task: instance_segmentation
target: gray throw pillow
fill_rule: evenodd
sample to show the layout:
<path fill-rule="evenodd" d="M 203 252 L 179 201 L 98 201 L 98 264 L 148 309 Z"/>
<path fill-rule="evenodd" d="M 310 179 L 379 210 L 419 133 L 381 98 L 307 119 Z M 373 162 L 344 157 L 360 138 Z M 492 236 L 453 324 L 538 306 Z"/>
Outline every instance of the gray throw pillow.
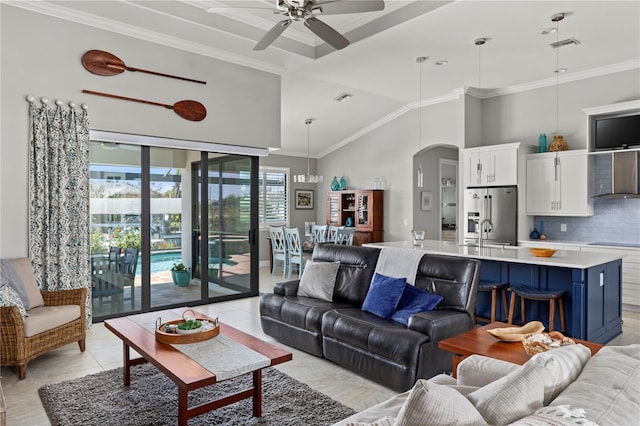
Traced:
<path fill-rule="evenodd" d="M 316 262 L 309 260 L 306 263 L 302 277 L 299 286 L 297 296 L 304 296 L 328 301 L 332 301 L 336 278 L 340 263 L 339 261 L 333 262 Z"/>
<path fill-rule="evenodd" d="M 23 302 L 20 297 L 14 289 L 7 283 L 3 282 L 0 286 L 0 306 L 17 306 L 19 310 L 22 317 L 28 316 L 26 311 Z"/>

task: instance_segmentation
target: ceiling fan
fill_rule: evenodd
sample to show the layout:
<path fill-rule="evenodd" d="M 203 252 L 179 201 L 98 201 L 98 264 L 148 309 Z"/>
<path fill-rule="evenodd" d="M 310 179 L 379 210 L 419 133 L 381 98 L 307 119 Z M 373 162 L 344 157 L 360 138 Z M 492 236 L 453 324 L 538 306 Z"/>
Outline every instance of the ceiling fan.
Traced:
<path fill-rule="evenodd" d="M 270 45 L 295 21 L 303 21 L 305 26 L 317 36 L 338 50 L 348 46 L 350 42 L 336 30 L 317 18 L 318 15 L 329 15 L 359 13 L 384 10 L 385 5 L 383 0 L 276 0 L 275 9 L 270 9 L 277 13 L 287 17 L 273 26 L 254 47 L 256 51 L 263 50 Z M 210 13 L 215 13 L 233 8 L 212 7 L 206 10 Z M 247 7 L 253 9 L 264 9 L 255 7 Z"/>

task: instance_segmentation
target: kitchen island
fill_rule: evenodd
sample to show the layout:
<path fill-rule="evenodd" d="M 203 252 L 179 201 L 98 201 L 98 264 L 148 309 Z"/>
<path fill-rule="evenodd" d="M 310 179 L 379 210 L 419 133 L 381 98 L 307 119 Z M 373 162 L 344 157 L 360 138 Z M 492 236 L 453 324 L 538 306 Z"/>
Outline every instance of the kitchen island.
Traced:
<path fill-rule="evenodd" d="M 569 294 L 564 299 L 567 332 L 568 336 L 604 344 L 621 333 L 622 288 L 621 261 L 620 256 L 606 253 L 590 252 L 558 251 L 550 258 L 532 256 L 528 248 L 512 246 L 496 247 L 482 247 L 463 245 L 453 241 L 425 240 L 422 245 L 416 247 L 409 241 L 373 243 L 366 245 L 381 248 L 398 248 L 410 250 L 421 250 L 426 253 L 475 258 L 481 261 L 480 277 L 482 281 L 495 282 L 507 282 L 513 285 L 524 285 L 539 289 L 567 290 Z M 548 303 L 531 301 L 527 301 L 527 321 L 538 320 L 543 322 L 548 331 Z M 478 293 L 477 312 L 480 316 L 487 316 L 490 311 L 490 298 L 487 294 Z M 520 309 L 516 307 L 514 322 L 520 323 Z M 498 319 L 506 322 L 504 311 L 500 306 Z"/>

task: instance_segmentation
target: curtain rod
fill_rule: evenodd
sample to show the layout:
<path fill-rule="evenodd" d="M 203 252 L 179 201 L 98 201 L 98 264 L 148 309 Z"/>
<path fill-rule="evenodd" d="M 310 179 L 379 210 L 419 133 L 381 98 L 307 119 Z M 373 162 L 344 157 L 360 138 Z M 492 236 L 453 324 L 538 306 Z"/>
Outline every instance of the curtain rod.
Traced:
<path fill-rule="evenodd" d="M 33 104 L 36 102 L 36 97 L 32 95 L 27 95 L 25 98 L 28 103 Z M 46 105 L 51 101 L 46 97 L 41 97 L 40 100 L 41 103 Z M 64 103 L 61 99 L 56 99 L 54 103 L 58 106 L 62 106 Z M 79 105 L 85 112 L 89 108 L 87 104 L 83 103 Z M 72 108 L 74 108 L 78 105 L 74 102 L 69 100 L 68 105 L 68 106 Z"/>

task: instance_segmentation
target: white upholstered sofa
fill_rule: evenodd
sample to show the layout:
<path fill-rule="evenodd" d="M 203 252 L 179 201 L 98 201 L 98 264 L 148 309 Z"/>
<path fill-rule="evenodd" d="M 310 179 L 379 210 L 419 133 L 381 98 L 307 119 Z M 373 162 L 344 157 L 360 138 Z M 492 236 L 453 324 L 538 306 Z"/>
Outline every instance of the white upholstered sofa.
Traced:
<path fill-rule="evenodd" d="M 477 355 L 469 357 L 460 363 L 457 373 L 457 380 L 445 375 L 436 376 L 428 380 L 419 380 L 412 389 L 343 420 L 333 426 L 370 425 L 384 426 L 451 425 L 569 425 L 601 425 L 630 426 L 640 424 L 640 344 L 604 347 L 593 357 L 587 348 L 579 344 L 564 347 L 535 355 L 523 366 Z"/>

